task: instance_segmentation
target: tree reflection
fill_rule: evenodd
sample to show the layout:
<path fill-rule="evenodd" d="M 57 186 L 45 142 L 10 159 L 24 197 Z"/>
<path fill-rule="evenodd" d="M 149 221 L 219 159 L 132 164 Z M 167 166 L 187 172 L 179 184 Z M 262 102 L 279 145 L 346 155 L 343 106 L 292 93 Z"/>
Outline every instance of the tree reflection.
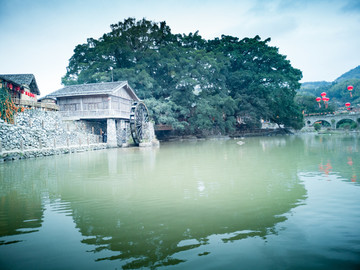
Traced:
<path fill-rule="evenodd" d="M 75 184 L 71 181 L 65 181 L 57 189 L 63 200 L 70 201 L 73 212 L 73 217 L 84 238 L 81 242 L 92 247 L 91 252 L 99 255 L 96 261 L 111 260 L 120 260 L 124 262 L 123 269 L 154 268 L 162 266 L 179 264 L 185 260 L 177 258 L 177 254 L 187 250 L 192 250 L 209 244 L 209 237 L 213 235 L 223 235 L 222 243 L 258 236 L 264 238 L 270 233 L 276 233 L 274 226 L 278 223 L 286 220 L 285 214 L 305 198 L 306 192 L 303 186 L 297 179 L 296 162 L 298 156 L 294 154 L 289 166 L 277 166 L 267 160 L 280 149 L 276 148 L 264 153 L 260 147 L 240 148 L 226 142 L 202 142 L 193 144 L 184 144 L 175 149 L 176 158 L 172 148 L 165 146 L 154 156 L 154 152 L 128 152 L 123 158 L 120 151 L 111 151 L 103 159 L 105 163 L 115 163 L 106 167 L 92 179 L 80 181 Z M 83 159 L 77 166 L 85 169 L 88 175 L 93 175 L 91 161 Z M 102 255 L 107 249 L 115 253 L 107 257 Z M 210 252 L 201 252 L 198 256 L 205 256 Z M 64 179 L 72 179 L 71 175 L 64 175 Z M 107 177 L 100 182 L 101 174 Z M 192 240 L 190 244 L 182 244 L 188 240 Z M 251 158 L 242 159 L 243 155 Z M 71 164 L 69 172 L 73 170 Z"/>

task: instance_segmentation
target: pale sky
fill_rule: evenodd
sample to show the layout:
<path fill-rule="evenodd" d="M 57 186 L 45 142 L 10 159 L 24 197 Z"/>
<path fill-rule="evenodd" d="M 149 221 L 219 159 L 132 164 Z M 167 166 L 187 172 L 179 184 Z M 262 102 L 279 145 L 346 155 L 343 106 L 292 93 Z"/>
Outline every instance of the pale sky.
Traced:
<path fill-rule="evenodd" d="M 61 77 L 65 75 L 69 60 L 76 45 L 86 43 L 87 38 L 98 38 L 111 31 L 109 26 L 132 16 L 138 20 L 144 18 L 156 22 L 165 21 L 174 34 L 196 32 L 206 39 L 212 39 L 223 34 L 240 38 L 260 36 L 262 40 L 271 37 L 270 45 L 278 47 L 281 54 L 286 55 L 293 67 L 300 69 L 304 74 L 301 82 L 314 81 L 332 81 L 344 73 L 360 65 L 360 0 L 181 0 L 175 1 L 169 0 L 22 0 L 0 0 L 0 74 L 11 74 L 30 73 L 34 74 L 42 96 L 61 88 Z"/>

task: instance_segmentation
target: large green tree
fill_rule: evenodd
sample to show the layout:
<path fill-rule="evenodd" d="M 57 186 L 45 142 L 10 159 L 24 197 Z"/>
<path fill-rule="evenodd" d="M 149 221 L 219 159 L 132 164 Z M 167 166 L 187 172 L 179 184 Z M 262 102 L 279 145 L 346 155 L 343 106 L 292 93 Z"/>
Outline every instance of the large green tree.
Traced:
<path fill-rule="evenodd" d="M 268 45 L 269 39 L 262 41 L 259 36 L 252 38 L 245 38 L 241 40 L 230 36 L 224 36 L 220 39 L 216 39 L 209 42 L 212 50 L 219 48 L 230 60 L 231 65 L 226 76 L 230 96 L 239 104 L 237 112 L 239 115 L 248 116 L 255 120 L 262 119 L 270 120 L 276 123 L 294 127 L 300 127 L 302 122 L 302 116 L 298 107 L 294 102 L 296 91 L 300 86 L 299 81 L 302 77 L 301 71 L 292 67 L 286 57 L 280 54 L 277 48 Z"/>
<path fill-rule="evenodd" d="M 139 21 L 130 18 L 111 26 L 111 31 L 97 40 L 92 38 L 88 39 L 87 43 L 76 46 L 65 75 L 62 80 L 64 84 L 88 83 L 115 80 L 127 80 L 136 91 L 139 97 L 146 100 L 156 123 L 172 125 L 177 131 L 192 133 L 221 133 L 232 132 L 239 127 L 239 119 L 245 119 L 246 126 L 258 126 L 261 119 L 271 120 L 276 123 L 298 128 L 302 123 L 302 116 L 298 107 L 294 102 L 295 92 L 300 86 L 301 72 L 293 68 L 285 56 L 279 54 L 278 49 L 268 45 L 270 39 L 262 40 L 258 36 L 240 40 L 236 37 L 226 36 L 212 40 L 205 40 L 197 32 L 186 35 L 173 34 L 165 22 L 155 23 L 144 19 Z"/>

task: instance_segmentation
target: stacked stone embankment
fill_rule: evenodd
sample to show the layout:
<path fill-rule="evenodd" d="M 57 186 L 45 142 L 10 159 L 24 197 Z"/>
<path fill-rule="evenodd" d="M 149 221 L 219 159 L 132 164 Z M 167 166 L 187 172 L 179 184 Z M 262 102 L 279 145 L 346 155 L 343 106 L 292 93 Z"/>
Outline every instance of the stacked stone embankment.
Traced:
<path fill-rule="evenodd" d="M 80 123 L 75 123 L 75 128 L 69 129 L 68 123 L 62 121 L 60 114 L 57 112 L 44 111 L 32 109 L 16 115 L 15 124 L 8 124 L 0 119 L 0 162 L 10 160 L 25 158 L 37 157 L 83 151 L 102 149 L 106 148 L 106 144 L 100 142 L 99 136 L 87 132 L 85 127 Z"/>

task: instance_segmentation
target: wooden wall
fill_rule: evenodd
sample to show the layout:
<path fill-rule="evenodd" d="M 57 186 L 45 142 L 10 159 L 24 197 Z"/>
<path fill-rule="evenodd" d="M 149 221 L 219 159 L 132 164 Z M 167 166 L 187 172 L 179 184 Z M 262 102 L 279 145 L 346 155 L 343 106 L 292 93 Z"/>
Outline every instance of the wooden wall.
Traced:
<path fill-rule="evenodd" d="M 114 95 L 90 95 L 86 96 L 66 97 L 59 97 L 57 103 L 60 107 L 60 111 L 93 111 L 110 110 L 108 109 L 125 112 L 130 112 L 133 101 L 129 94 L 128 94 L 124 88 L 117 91 Z"/>

